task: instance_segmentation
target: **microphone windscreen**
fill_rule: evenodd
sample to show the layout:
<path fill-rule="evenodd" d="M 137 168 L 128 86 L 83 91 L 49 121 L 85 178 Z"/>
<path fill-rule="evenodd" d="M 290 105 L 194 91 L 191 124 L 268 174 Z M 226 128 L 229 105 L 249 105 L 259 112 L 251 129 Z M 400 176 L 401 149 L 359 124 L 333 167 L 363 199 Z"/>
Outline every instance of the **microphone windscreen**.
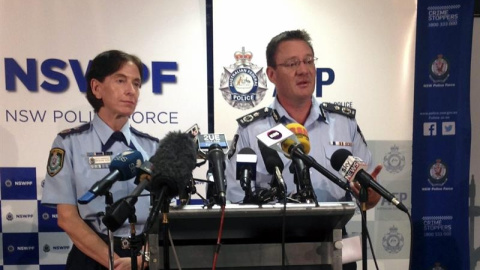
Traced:
<path fill-rule="evenodd" d="M 135 177 L 137 172 L 137 168 L 140 167 L 144 160 L 142 155 L 139 151 L 133 150 L 129 150 L 121 153 L 113 158 L 109 167 L 111 172 L 115 171 L 119 171 L 121 175 L 120 181 L 124 181 L 129 179 Z"/>
<path fill-rule="evenodd" d="M 348 157 L 352 155 L 352 154 L 349 150 L 345 149 L 342 148 L 337 150 L 332 154 L 330 162 L 333 169 L 334 169 L 337 171 L 339 171 L 344 163 Z"/>
<path fill-rule="evenodd" d="M 295 134 L 299 142 L 303 147 L 303 150 L 304 154 L 308 154 L 310 150 L 310 143 L 307 130 L 304 126 L 298 123 L 290 123 L 286 125 L 287 128 Z M 293 140 L 291 144 L 287 145 L 290 146 L 293 144 Z M 286 152 L 288 153 L 288 149 L 285 151 L 285 149 L 283 150 Z"/>
<path fill-rule="evenodd" d="M 262 141 L 258 140 L 258 145 L 266 168 L 269 174 L 274 175 L 275 171 L 275 167 L 278 167 L 282 172 L 284 168 L 284 164 L 279 155 L 278 152 L 265 145 Z"/>
<path fill-rule="evenodd" d="M 151 158 L 150 161 L 153 165 L 151 188 L 152 191 L 158 191 L 164 186 L 168 187 L 170 196 L 178 196 L 179 190 L 183 190 L 186 186 L 188 181 L 192 178 L 192 172 L 196 166 L 196 160 L 197 150 L 194 142 L 190 135 L 180 132 L 169 132 L 160 142 L 159 147 L 156 152 Z"/>

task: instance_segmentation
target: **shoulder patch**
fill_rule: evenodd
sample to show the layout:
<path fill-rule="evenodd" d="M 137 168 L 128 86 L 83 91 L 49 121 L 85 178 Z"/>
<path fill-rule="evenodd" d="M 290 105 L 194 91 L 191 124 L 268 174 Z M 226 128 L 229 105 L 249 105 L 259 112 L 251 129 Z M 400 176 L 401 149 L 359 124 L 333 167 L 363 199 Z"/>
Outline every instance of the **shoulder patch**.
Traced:
<path fill-rule="evenodd" d="M 350 118 L 355 118 L 356 112 L 356 110 L 352 108 L 334 104 L 325 102 L 324 102 L 320 105 L 320 109 L 323 111 L 326 111 L 334 113 L 337 113 L 346 116 Z"/>
<path fill-rule="evenodd" d="M 63 167 L 64 161 L 65 153 L 64 149 L 58 148 L 52 148 L 49 155 L 47 166 L 47 173 L 52 177 L 59 173 Z"/>
<path fill-rule="evenodd" d="M 140 137 L 141 137 L 152 140 L 158 143 L 159 141 L 159 139 L 148 134 L 140 131 L 132 127 L 130 127 L 130 131 L 134 134 Z"/>
<path fill-rule="evenodd" d="M 267 117 L 272 116 L 277 123 L 279 120 L 279 116 L 276 110 L 273 109 L 268 107 L 264 107 L 264 108 L 258 110 L 241 117 L 237 119 L 238 124 L 243 127 L 247 126 L 251 123 L 259 119 L 264 119 Z"/>
<path fill-rule="evenodd" d="M 87 123 L 80 126 L 64 130 L 57 134 L 60 136 L 64 139 L 69 135 L 81 133 L 90 129 L 91 123 Z"/>

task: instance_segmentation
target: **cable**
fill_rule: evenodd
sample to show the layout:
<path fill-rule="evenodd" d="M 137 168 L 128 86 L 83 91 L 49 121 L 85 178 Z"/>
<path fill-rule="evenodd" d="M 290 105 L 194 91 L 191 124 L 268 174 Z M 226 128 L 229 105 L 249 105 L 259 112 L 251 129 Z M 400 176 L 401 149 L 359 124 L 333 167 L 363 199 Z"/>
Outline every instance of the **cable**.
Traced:
<path fill-rule="evenodd" d="M 223 229 L 225 213 L 225 205 L 222 205 L 221 208 L 221 214 L 220 225 L 217 238 L 217 245 L 215 250 L 213 262 L 212 266 L 212 270 L 215 270 L 217 261 L 221 246 L 221 241 Z"/>
<path fill-rule="evenodd" d="M 168 231 L 168 235 L 170 242 L 174 258 L 175 258 L 176 263 L 179 270 L 182 270 L 176 249 L 172 238 L 170 228 Z"/>
<path fill-rule="evenodd" d="M 282 253 L 282 269 L 286 269 L 285 266 L 286 266 L 285 262 L 286 258 L 285 244 L 286 226 L 286 211 L 287 199 L 285 198 L 283 199 L 284 203 L 283 211 L 282 228 L 282 241 L 281 245 Z"/>
<path fill-rule="evenodd" d="M 410 242 L 410 250 L 409 254 L 410 252 L 409 261 L 409 268 L 407 269 L 411 270 L 412 268 L 412 264 L 411 266 L 412 261 L 412 257 L 413 253 L 412 255 L 413 245 L 413 237 Z M 408 212 L 407 211 L 407 215 L 409 219 L 411 231 L 411 238 L 414 234 L 413 233 L 413 225 L 410 213 Z"/>

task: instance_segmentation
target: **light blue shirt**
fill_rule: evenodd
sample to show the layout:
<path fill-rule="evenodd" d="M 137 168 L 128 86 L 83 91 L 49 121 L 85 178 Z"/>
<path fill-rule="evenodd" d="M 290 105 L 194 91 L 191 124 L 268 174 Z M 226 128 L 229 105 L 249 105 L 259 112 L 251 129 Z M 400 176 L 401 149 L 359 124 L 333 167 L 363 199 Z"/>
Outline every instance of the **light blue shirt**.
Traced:
<path fill-rule="evenodd" d="M 305 122 L 304 126 L 307 130 L 311 147 L 309 154 L 322 166 L 344 181 L 340 174 L 331 167 L 330 158 L 335 151 L 341 148 L 349 150 L 353 156 L 358 157 L 368 164 L 370 172 L 373 168 L 371 154 L 359 130 L 356 120 L 341 114 L 321 109 L 316 99 L 312 97 L 312 106 L 308 117 Z M 241 149 L 248 147 L 254 150 L 258 156 L 255 188 L 269 188 L 272 177 L 267 171 L 259 149 L 256 136 L 270 129 L 279 124 L 271 116 L 251 122 L 247 127 L 239 126 L 237 132 L 239 136 L 236 146 L 236 153 L 226 161 L 227 199 L 234 203 L 243 201 L 245 194 L 236 177 L 236 156 Z M 310 167 L 310 174 L 313 188 L 319 202 L 343 201 L 346 192 L 337 185 L 314 169 Z M 283 176 L 287 185 L 287 193 L 297 192 L 293 174 L 289 170 L 292 161 L 280 152 L 279 154 L 284 164 Z M 295 121 L 280 104 L 276 98 L 274 102 L 270 107 L 278 112 L 282 124 L 286 125 Z"/>
<path fill-rule="evenodd" d="M 96 115 L 90 123 L 59 133 L 53 143 L 43 190 L 42 204 L 53 206 L 60 204 L 69 204 L 77 206 L 81 217 L 91 225 L 98 232 L 106 234 L 108 229 L 104 226 L 98 213 L 105 212 L 106 203 L 105 196 L 99 196 L 87 204 L 82 205 L 77 203 L 77 199 L 84 195 L 96 181 L 100 180 L 110 172 L 107 164 L 100 168 L 92 163 L 92 156 L 105 158 L 114 157 L 122 152 L 133 148 L 141 153 L 145 161 L 154 154 L 158 147 L 158 139 L 142 133 L 131 127 L 128 122 L 122 127 L 121 131 L 124 135 L 129 146 L 121 142 L 116 142 L 107 150 L 107 154 L 101 154 L 102 145 L 106 142 L 114 131 Z M 149 195 L 139 198 L 135 205 L 137 220 L 137 234 L 143 230 L 143 226 L 148 216 L 150 203 Z M 114 202 L 130 194 L 136 186 L 133 178 L 126 181 L 118 181 L 113 184 L 110 190 Z M 63 149 L 63 165 L 60 170 L 53 166 L 52 153 L 56 151 L 61 154 Z M 114 232 L 114 236 L 130 236 L 130 228 L 127 220 L 123 226 Z M 60 160 L 61 157 L 54 157 Z"/>

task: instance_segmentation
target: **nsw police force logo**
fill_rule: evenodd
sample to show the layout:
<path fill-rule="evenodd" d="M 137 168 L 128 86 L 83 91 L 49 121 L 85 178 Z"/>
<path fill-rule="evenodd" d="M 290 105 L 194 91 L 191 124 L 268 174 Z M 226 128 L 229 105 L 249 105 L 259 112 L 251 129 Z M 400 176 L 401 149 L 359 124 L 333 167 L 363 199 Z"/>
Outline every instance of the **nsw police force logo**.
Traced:
<path fill-rule="evenodd" d="M 443 83 L 448 79 L 450 70 L 448 61 L 444 58 L 442 54 L 438 54 L 436 59 L 432 61 L 430 68 L 430 79 L 435 83 Z"/>
<path fill-rule="evenodd" d="M 431 185 L 434 186 L 443 186 L 448 179 L 447 176 L 448 169 L 445 163 L 443 163 L 441 159 L 438 159 L 430 166 L 429 171 L 429 176 L 428 180 Z"/>
<path fill-rule="evenodd" d="M 222 73 L 220 81 L 220 88 L 223 98 L 233 107 L 238 109 L 245 110 L 252 108 L 259 104 L 264 98 L 267 87 L 266 75 L 263 71 L 263 68 L 256 65 L 251 62 L 253 54 L 242 47 L 242 51 L 235 52 L 234 55 L 236 62 L 228 67 L 224 67 L 224 73 Z"/>

